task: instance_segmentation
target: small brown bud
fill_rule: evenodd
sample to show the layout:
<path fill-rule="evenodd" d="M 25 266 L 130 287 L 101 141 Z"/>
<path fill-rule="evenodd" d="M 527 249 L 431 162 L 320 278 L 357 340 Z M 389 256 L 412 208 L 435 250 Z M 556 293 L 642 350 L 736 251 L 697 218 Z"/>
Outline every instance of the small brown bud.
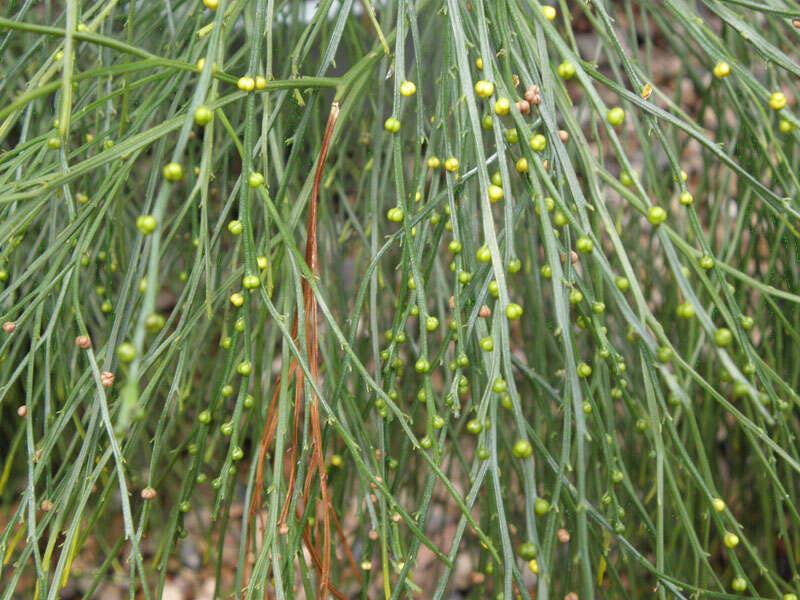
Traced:
<path fill-rule="evenodd" d="M 516 103 L 516 107 L 523 116 L 526 116 L 530 114 L 530 103 L 526 100 L 521 100 Z"/>
<path fill-rule="evenodd" d="M 578 594 L 574 592 L 570 592 L 565 596 L 564 600 L 579 600 Z"/>
<path fill-rule="evenodd" d="M 18 416 L 24 418 L 27 414 L 27 406 L 23 404 L 18 407 L 17 412 Z"/>
<path fill-rule="evenodd" d="M 289 529 L 288 525 L 284 523 L 279 526 L 279 531 L 280 535 L 287 535 L 289 531 Z"/>
<path fill-rule="evenodd" d="M 567 142 L 569 138 L 569 133 L 565 130 L 559 130 L 558 133 L 559 137 L 563 143 Z"/>
<path fill-rule="evenodd" d="M 449 300 L 448 300 L 451 311 L 452 310 L 455 308 L 455 303 L 454 296 L 450 296 Z"/>
<path fill-rule="evenodd" d="M 402 519 L 401 515 L 399 513 L 395 513 L 392 517 L 392 521 L 396 523 L 399 523 Z"/>
<path fill-rule="evenodd" d="M 111 387 L 113 384 L 115 379 L 114 374 L 108 371 L 103 371 L 100 376 L 101 384 L 105 387 Z"/>
<path fill-rule="evenodd" d="M 375 530 L 370 530 L 368 534 L 369 539 L 374 541 L 378 539 L 379 535 L 377 531 Z"/>
<path fill-rule="evenodd" d="M 42 453 L 42 449 L 37 449 L 34 455 L 34 462 L 38 462 L 41 457 Z"/>
<path fill-rule="evenodd" d="M 16 327 L 16 322 L 7 321 L 3 323 L 2 327 L 5 332 L 10 334 L 14 331 Z"/>
<path fill-rule="evenodd" d="M 486 318 L 490 317 L 492 313 L 491 309 L 488 306 L 484 305 L 480 308 L 479 313 L 479 317 L 482 318 Z"/>
<path fill-rule="evenodd" d="M 153 499 L 158 495 L 155 489 L 151 487 L 145 487 L 141 492 L 141 497 L 145 500 L 149 500 Z"/>
<path fill-rule="evenodd" d="M 40 506 L 42 511 L 45 512 L 49 512 L 53 507 L 53 502 L 49 500 L 46 499 L 41 502 Z"/>
<path fill-rule="evenodd" d="M 473 585 L 481 585 L 485 580 L 485 575 L 482 573 L 478 572 L 474 572 L 471 574 L 471 578 Z"/>
<path fill-rule="evenodd" d="M 531 85 L 526 91 L 524 95 L 525 100 L 531 105 L 538 105 L 540 101 L 540 88 L 536 85 Z"/>
<path fill-rule="evenodd" d="M 512 80 L 513 86 L 514 87 L 516 88 L 519 84 L 520 80 L 519 81 L 519 77 L 517 74 L 513 74 L 512 76 Z"/>
<path fill-rule="evenodd" d="M 565 529 L 562 528 L 557 531 L 557 539 L 562 543 L 566 543 L 570 541 L 570 536 L 569 532 Z"/>
<path fill-rule="evenodd" d="M 794 17 L 792 21 L 793 26 L 797 29 L 800 29 L 800 17 Z"/>
<path fill-rule="evenodd" d="M 91 339 L 86 335 L 81 335 L 76 337 L 75 344 L 79 347 L 83 349 L 89 349 L 91 346 Z"/>

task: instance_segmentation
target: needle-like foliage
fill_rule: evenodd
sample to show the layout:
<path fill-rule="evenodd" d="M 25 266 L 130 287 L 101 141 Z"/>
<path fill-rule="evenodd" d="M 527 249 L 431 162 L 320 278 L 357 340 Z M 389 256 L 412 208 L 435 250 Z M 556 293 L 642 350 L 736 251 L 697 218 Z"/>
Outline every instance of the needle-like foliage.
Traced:
<path fill-rule="evenodd" d="M 131 598 L 161 598 L 192 543 L 216 598 L 453 598 L 456 592 L 475 598 L 796 598 L 800 591 L 800 195 L 798 135 L 800 4 L 793 0 L 561 0 L 550 6 L 535 0 L 7 0 L 0 4 L 0 518 L 0 598 L 99 597 L 112 582 Z"/>

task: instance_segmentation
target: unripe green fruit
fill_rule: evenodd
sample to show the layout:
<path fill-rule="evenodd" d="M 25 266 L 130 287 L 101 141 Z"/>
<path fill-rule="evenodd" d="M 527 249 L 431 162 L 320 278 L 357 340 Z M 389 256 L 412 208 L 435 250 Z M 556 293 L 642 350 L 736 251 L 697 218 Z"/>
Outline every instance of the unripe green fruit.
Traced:
<path fill-rule="evenodd" d="M 126 363 L 130 363 L 135 359 L 136 355 L 136 350 L 132 343 L 124 342 L 118 347 L 117 352 L 119 358 L 122 362 Z"/>
<path fill-rule="evenodd" d="M 212 121 L 213 117 L 213 112 L 208 108 L 204 106 L 198 106 L 195 110 L 194 119 L 197 124 L 203 126 L 207 124 Z"/>

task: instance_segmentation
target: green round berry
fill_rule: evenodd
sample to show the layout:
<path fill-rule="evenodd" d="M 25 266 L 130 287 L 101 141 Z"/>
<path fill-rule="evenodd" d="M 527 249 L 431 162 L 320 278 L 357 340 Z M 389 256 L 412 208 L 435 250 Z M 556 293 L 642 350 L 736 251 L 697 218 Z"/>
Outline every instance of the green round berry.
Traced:
<path fill-rule="evenodd" d="M 530 443 L 526 440 L 518 440 L 514 445 L 512 449 L 514 456 L 521 459 L 527 458 L 531 456 L 533 449 Z"/>
<path fill-rule="evenodd" d="M 591 252 L 593 248 L 593 243 L 590 238 L 582 237 L 577 240 L 576 245 L 576 249 L 581 253 L 586 254 Z"/>
<path fill-rule="evenodd" d="M 705 255 L 698 260 L 700 267 L 706 270 L 713 268 L 714 264 L 714 260 L 711 256 Z"/>
<path fill-rule="evenodd" d="M 156 219 L 151 215 L 142 215 L 137 218 L 136 222 L 136 226 L 139 231 L 144 235 L 148 235 L 154 232 L 157 227 L 158 223 Z"/>
<path fill-rule="evenodd" d="M 523 315 L 523 310 L 521 306 L 515 303 L 512 303 L 506 306 L 505 312 L 508 319 L 514 321 L 519 319 Z"/>
<path fill-rule="evenodd" d="M 521 267 L 521 261 L 517 258 L 510 258 L 508 265 L 508 273 L 514 274 L 520 271 Z"/>
<path fill-rule="evenodd" d="M 183 177 L 183 171 L 182 167 L 179 163 L 171 162 L 166 165 L 163 169 L 163 175 L 166 180 L 172 182 L 180 181 Z"/>
<path fill-rule="evenodd" d="M 220 426 L 220 430 L 221 432 L 224 436 L 228 436 L 232 435 L 233 431 L 234 428 L 232 423 L 230 422 L 225 422 Z"/>
<path fill-rule="evenodd" d="M 537 557 L 537 549 L 535 545 L 531 542 L 525 542 L 519 545 L 518 552 L 519 556 L 523 559 L 527 561 L 531 560 Z"/>
<path fill-rule="evenodd" d="M 651 225 L 657 226 L 664 222 L 667 218 L 667 214 L 666 210 L 659 206 L 654 206 L 649 209 L 647 214 L 647 218 Z"/>
<path fill-rule="evenodd" d="M 243 277 L 243 287 L 246 289 L 251 290 L 259 287 L 260 283 L 260 279 L 255 275 L 250 274 Z"/>
<path fill-rule="evenodd" d="M 546 514 L 550 509 L 550 505 L 548 501 L 542 498 L 537 498 L 534 503 L 534 510 L 537 515 L 541 516 Z M 535 558 L 535 556 L 531 556 L 530 558 Z"/>
<path fill-rule="evenodd" d="M 716 345 L 720 347 L 724 347 L 730 345 L 733 340 L 733 336 L 730 330 L 726 328 L 719 328 L 714 333 L 714 337 Z"/>
<path fill-rule="evenodd" d="M 562 79 L 567 80 L 571 79 L 575 75 L 576 71 L 575 65 L 568 61 L 567 61 L 560 64 L 557 70 L 558 74 Z"/>
<path fill-rule="evenodd" d="M 616 285 L 619 290 L 624 293 L 629 289 L 630 285 L 629 280 L 625 277 L 618 277 L 614 280 Z"/>
<path fill-rule="evenodd" d="M 203 424 L 207 424 L 211 422 L 211 414 L 209 410 L 202 410 L 198 415 L 198 421 Z"/>
<path fill-rule="evenodd" d="M 145 327 L 148 333 L 154 334 L 160 332 L 163 328 L 165 324 L 165 319 L 161 314 L 154 313 L 147 316 L 145 320 Z"/>
<path fill-rule="evenodd" d="M 419 358 L 415 364 L 415 368 L 416 372 L 421 374 L 429 372 L 431 367 L 430 363 L 427 359 L 423 358 Z"/>
<path fill-rule="evenodd" d="M 673 356 L 673 352 L 671 348 L 667 346 L 663 346 L 658 348 L 657 353 L 657 357 L 659 361 L 663 363 L 667 363 L 671 361 Z"/>
<path fill-rule="evenodd" d="M 488 336 L 483 338 L 478 342 L 482 350 L 486 352 L 491 352 L 493 349 L 493 339 Z"/>
<path fill-rule="evenodd" d="M 618 126 L 622 125 L 625 117 L 625 113 L 623 109 L 619 107 L 614 107 L 607 112 L 607 119 L 609 123 L 613 126 Z"/>
<path fill-rule="evenodd" d="M 593 369 L 587 364 L 583 362 L 577 366 L 577 375 L 582 378 L 585 378 L 591 375 Z"/>
<path fill-rule="evenodd" d="M 459 241 L 455 240 L 452 240 L 448 245 L 448 249 L 450 253 L 456 254 L 460 253 L 462 250 L 462 245 Z"/>
<path fill-rule="evenodd" d="M 242 234 L 243 230 L 243 223 L 238 220 L 233 220 L 228 223 L 228 229 L 231 234 L 237 236 Z"/>
<path fill-rule="evenodd" d="M 535 152 L 539 153 L 543 152 L 546 148 L 547 144 L 547 140 L 545 136 L 541 134 L 536 134 L 530 139 L 529 144 L 530 148 Z"/>
<path fill-rule="evenodd" d="M 264 183 L 264 177 L 261 173 L 255 172 L 251 172 L 248 177 L 248 182 L 249 186 L 253 188 L 257 188 Z"/>
<path fill-rule="evenodd" d="M 241 361 L 237 366 L 237 372 L 243 376 L 247 376 L 251 374 L 252 368 L 250 361 Z"/>
<path fill-rule="evenodd" d="M 483 263 L 487 263 L 491 261 L 491 254 L 488 246 L 483 246 L 476 251 L 476 257 L 478 261 Z"/>
<path fill-rule="evenodd" d="M 124 342 L 118 347 L 117 352 L 119 358 L 122 362 L 126 363 L 130 363 L 135 359 L 136 355 L 136 350 L 132 343 Z"/>
<path fill-rule="evenodd" d="M 237 446 L 233 449 L 231 453 L 231 457 L 233 461 L 238 461 L 242 459 L 244 455 L 243 449 Z"/>
<path fill-rule="evenodd" d="M 394 117 L 389 117 L 385 122 L 384 126 L 386 131 L 392 133 L 396 133 L 401 129 L 401 124 L 399 120 Z"/>
<path fill-rule="evenodd" d="M 467 423 L 466 427 L 469 433 L 476 435 L 480 434 L 483 428 L 481 422 L 477 419 L 472 419 Z"/>
<path fill-rule="evenodd" d="M 198 106 L 195 110 L 194 116 L 195 122 L 199 125 L 203 126 L 207 124 L 212 121 L 213 117 L 213 112 L 208 108 L 204 106 Z"/>
<path fill-rule="evenodd" d="M 437 329 L 439 325 L 439 319 L 434 316 L 430 316 L 426 318 L 425 324 L 427 331 L 433 331 Z"/>

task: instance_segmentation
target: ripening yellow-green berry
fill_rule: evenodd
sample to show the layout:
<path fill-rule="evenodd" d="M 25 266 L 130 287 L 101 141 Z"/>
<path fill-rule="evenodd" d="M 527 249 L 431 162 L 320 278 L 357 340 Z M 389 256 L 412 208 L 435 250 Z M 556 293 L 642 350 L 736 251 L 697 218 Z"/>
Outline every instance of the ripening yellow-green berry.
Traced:
<path fill-rule="evenodd" d="M 262 90 L 266 88 L 267 82 L 266 78 L 260 75 L 259 75 L 255 77 L 255 89 L 258 90 Z"/>
<path fill-rule="evenodd" d="M 683 192 L 680 197 L 680 203 L 683 205 L 687 206 L 692 204 L 693 202 L 693 196 L 688 192 Z"/>
<path fill-rule="evenodd" d="M 625 117 L 625 113 L 623 109 L 619 107 L 614 107 L 607 112 L 607 119 L 612 126 L 620 126 L 623 122 Z"/>
<path fill-rule="evenodd" d="M 536 134 L 530 139 L 529 144 L 531 149 L 536 152 L 540 152 L 544 151 L 546 147 L 547 141 L 545 136 L 541 134 Z"/>
<path fill-rule="evenodd" d="M 458 159 L 454 157 L 450 157 L 445 161 L 444 166 L 445 170 L 452 173 L 457 172 L 459 168 L 459 163 Z"/>
<path fill-rule="evenodd" d="M 400 92 L 402 96 L 407 97 L 413 96 L 416 92 L 416 86 L 413 82 L 406 80 L 401 83 L 400 88 Z"/>
<path fill-rule="evenodd" d="M 433 169 L 437 169 L 440 167 L 441 163 L 440 159 L 436 156 L 432 156 L 427 159 L 427 163 L 428 168 Z"/>
<path fill-rule="evenodd" d="M 517 320 L 523 315 L 523 310 L 520 304 L 512 303 L 506 306 L 505 312 L 508 319 L 513 321 Z"/>
<path fill-rule="evenodd" d="M 494 84 L 488 81 L 484 80 L 480 80 L 475 84 L 474 88 L 476 95 L 482 98 L 487 98 L 491 97 L 494 92 Z"/>
<path fill-rule="evenodd" d="M 546 5 L 542 7 L 542 12 L 544 16 L 548 21 L 552 21 L 556 18 L 557 12 L 554 6 Z"/>
<path fill-rule="evenodd" d="M 779 130 L 783 133 L 787 134 L 793 131 L 795 127 L 793 123 L 786 119 L 781 119 L 779 123 Z"/>
<path fill-rule="evenodd" d="M 248 183 L 250 187 L 255 188 L 261 186 L 264 182 L 264 177 L 261 173 L 257 172 L 252 172 L 248 177 Z"/>
<path fill-rule="evenodd" d="M 576 71 L 575 65 L 569 61 L 565 61 L 559 65 L 557 70 L 558 74 L 562 79 L 567 80 L 571 79 L 575 75 Z"/>
<path fill-rule="evenodd" d="M 403 220 L 404 214 L 402 209 L 398 207 L 394 207 L 387 211 L 387 217 L 389 221 L 397 223 L 401 222 Z"/>
<path fill-rule="evenodd" d="M 478 57 L 475 62 L 476 67 L 478 70 L 482 70 L 483 68 L 483 62 L 481 57 Z"/>
<path fill-rule="evenodd" d="M 57 136 L 53 136 L 49 137 L 47 141 L 47 144 L 49 148 L 55 150 L 60 148 L 61 146 L 61 138 Z"/>
<path fill-rule="evenodd" d="M 268 265 L 268 261 L 267 257 L 262 255 L 263 256 L 258 256 L 256 260 L 258 268 L 262 270 L 266 269 Z"/>
<path fill-rule="evenodd" d="M 722 79 L 726 77 L 730 74 L 730 67 L 728 63 L 724 61 L 717 63 L 713 69 L 713 73 L 716 78 Z"/>
<path fill-rule="evenodd" d="M 516 170 L 520 173 L 529 173 L 528 161 L 524 157 L 519 159 L 516 163 Z"/>
<path fill-rule="evenodd" d="M 144 235 L 148 235 L 154 232 L 157 227 L 157 220 L 151 215 L 142 215 L 137 218 L 136 222 L 136 226 L 139 231 Z"/>
<path fill-rule="evenodd" d="M 651 225 L 657 226 L 664 222 L 667 218 L 667 213 L 665 209 L 659 206 L 654 206 L 649 209 L 647 214 L 647 218 Z"/>
<path fill-rule="evenodd" d="M 495 185 L 490 185 L 488 189 L 488 195 L 491 203 L 495 203 L 503 199 L 504 195 L 504 191 L 503 191 L 502 187 Z"/>
<path fill-rule="evenodd" d="M 776 92 L 772 94 L 769 103 L 770 107 L 775 110 L 778 111 L 782 109 L 786 106 L 787 102 L 786 96 L 781 92 Z"/>
<path fill-rule="evenodd" d="M 498 99 L 494 106 L 494 111 L 497 115 L 501 116 L 509 114 L 510 109 L 510 102 L 507 98 L 503 97 Z"/>
<path fill-rule="evenodd" d="M 235 292 L 237 293 L 232 294 L 229 299 L 231 303 L 236 307 L 241 307 L 244 302 L 244 298 L 241 293 Z"/>
<path fill-rule="evenodd" d="M 195 122 L 199 125 L 203 126 L 209 123 L 213 118 L 213 112 L 208 108 L 204 106 L 199 106 L 195 109 L 194 118 Z"/>
<path fill-rule="evenodd" d="M 173 182 L 181 180 L 183 176 L 183 172 L 182 167 L 179 163 L 171 162 L 166 165 L 163 169 L 163 175 L 166 180 Z"/>
<path fill-rule="evenodd" d="M 389 117 L 385 122 L 384 126 L 386 131 L 392 133 L 396 133 L 401 129 L 401 124 L 399 120 L 394 117 Z"/>
<path fill-rule="evenodd" d="M 724 537 L 723 541 L 725 546 L 730 549 L 731 549 L 737 546 L 739 542 L 739 537 L 735 534 L 731 532 L 727 532 Z"/>
<path fill-rule="evenodd" d="M 218 6 L 218 0 L 203 0 L 203 3 L 207 9 L 214 11 L 217 10 Z"/>
<path fill-rule="evenodd" d="M 725 502 L 720 498 L 715 498 L 712 502 L 713 507 L 717 512 L 721 512 L 725 510 L 726 506 Z"/>
<path fill-rule="evenodd" d="M 248 76 L 244 76 L 238 79 L 237 86 L 241 91 L 249 92 L 255 90 L 255 82 L 253 78 Z"/>
<path fill-rule="evenodd" d="M 198 70 L 198 71 L 202 71 L 204 69 L 205 63 L 205 58 L 201 58 L 197 61 L 196 66 Z M 217 71 L 217 64 L 216 62 L 212 64 L 212 73 L 216 73 Z"/>

